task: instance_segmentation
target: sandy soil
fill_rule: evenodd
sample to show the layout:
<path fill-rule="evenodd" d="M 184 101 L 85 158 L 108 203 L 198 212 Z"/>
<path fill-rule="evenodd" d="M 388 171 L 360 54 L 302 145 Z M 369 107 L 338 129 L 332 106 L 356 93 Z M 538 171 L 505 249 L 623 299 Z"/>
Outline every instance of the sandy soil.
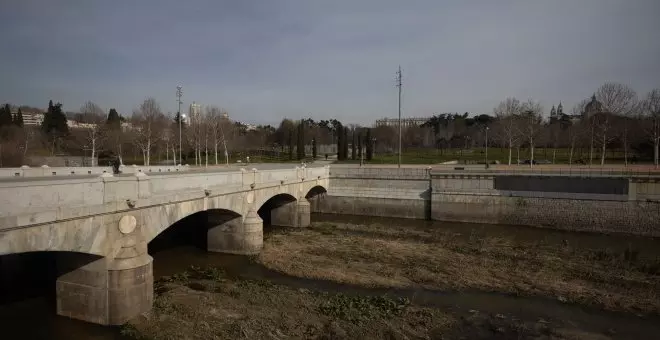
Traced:
<path fill-rule="evenodd" d="M 418 228 L 385 226 L 377 224 L 361 225 L 342 223 L 315 223 L 313 228 L 271 234 L 258 260 L 267 267 L 294 276 L 328 280 L 371 287 L 420 287 L 439 290 L 472 289 L 510 293 L 526 296 L 545 296 L 611 310 L 656 314 L 660 312 L 660 259 L 637 259 L 634 251 L 615 253 L 600 249 L 576 249 L 566 245 L 556 245 L 519 241 L 504 237 L 461 237 L 439 228 L 422 230 Z"/>
<path fill-rule="evenodd" d="M 440 229 L 316 222 L 309 229 L 286 229 L 268 233 L 262 254 L 246 261 L 244 266 L 269 272 L 273 270 L 287 279 L 279 281 L 268 275 L 256 278 L 235 275 L 230 269 L 193 267 L 183 272 L 158 279 L 155 285 L 156 294 L 154 311 L 123 326 L 122 333 L 138 339 L 473 339 L 651 339 L 660 332 L 659 312 L 660 270 L 657 259 L 639 258 L 635 254 L 571 248 L 568 244 L 546 244 L 503 237 L 462 236 Z M 392 286 L 413 294 L 406 296 L 392 292 Z M 415 298 L 417 292 L 439 292 L 423 298 Z M 492 312 L 503 308 L 510 312 Z M 291 280 L 302 284 L 292 286 Z"/>

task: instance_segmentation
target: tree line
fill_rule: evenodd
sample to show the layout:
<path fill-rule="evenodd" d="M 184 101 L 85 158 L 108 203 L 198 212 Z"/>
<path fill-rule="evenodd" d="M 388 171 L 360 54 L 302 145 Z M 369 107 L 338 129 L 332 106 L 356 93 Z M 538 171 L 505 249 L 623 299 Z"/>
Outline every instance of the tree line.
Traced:
<path fill-rule="evenodd" d="M 570 113 L 565 113 L 561 103 L 551 108 L 548 116 L 544 115 L 544 110 L 540 103 L 532 99 L 522 102 L 514 97 L 506 98 L 493 110 L 494 120 L 487 126 L 492 132 L 492 144 L 508 150 L 508 163 L 511 165 L 514 151 L 519 155 L 521 148 L 526 148 L 530 161 L 535 160 L 534 149 L 540 146 L 553 150 L 550 162 L 554 163 L 557 150 L 564 149 L 568 151 L 568 163 L 605 164 L 607 152 L 613 150 L 623 151 L 622 160 L 625 165 L 644 159 L 652 160 L 657 166 L 659 159 L 658 151 L 660 144 L 660 89 L 655 89 L 641 97 L 629 86 L 617 83 L 605 83 L 595 91 L 591 98 L 586 98 L 574 106 Z"/>
<path fill-rule="evenodd" d="M 29 155 L 71 155 L 98 157 L 101 163 L 107 158 L 118 157 L 125 163 L 150 164 L 154 161 L 202 165 L 221 164 L 252 154 L 259 153 L 285 160 L 302 160 L 309 157 L 337 156 L 339 160 L 373 159 L 374 154 L 396 153 L 398 143 L 398 130 L 396 126 L 363 127 L 355 124 L 346 124 L 334 119 L 283 119 L 278 126 L 265 125 L 251 126 L 228 119 L 226 110 L 210 105 L 181 123 L 181 135 L 179 131 L 180 113 L 164 113 L 155 99 L 147 98 L 128 116 L 123 116 L 114 109 L 104 110 L 91 101 L 84 103 L 75 117 L 81 128 L 70 128 L 61 104 L 50 101 L 41 126 L 24 125 L 23 107 L 12 110 L 9 104 L 0 106 L 0 161 L 2 166 L 21 166 Z M 402 146 L 404 150 L 433 150 L 439 154 L 488 146 L 505 150 L 507 164 L 520 162 L 521 154 L 532 163 L 538 156 L 534 153 L 539 147 L 552 152 L 543 156 L 554 164 L 558 150 L 568 153 L 568 163 L 605 164 L 607 153 L 616 150 L 622 153 L 622 160 L 625 164 L 643 160 L 659 161 L 660 131 L 660 90 L 656 89 L 640 96 L 626 84 L 606 83 L 566 113 L 561 102 L 546 112 L 539 102 L 532 99 L 521 101 L 514 97 L 505 98 L 493 109 L 492 114 L 446 113 L 433 115 L 423 124 L 402 129 Z"/>
<path fill-rule="evenodd" d="M 336 120 L 322 120 L 317 122 L 310 118 L 298 120 L 283 119 L 278 128 L 268 125 L 250 127 L 240 122 L 230 120 L 226 111 L 216 106 L 205 107 L 201 112 L 180 121 L 181 113 L 165 114 L 155 99 L 147 98 L 127 117 L 120 114 L 113 107 L 106 112 L 92 101 L 85 102 L 74 116 L 76 124 L 70 124 L 61 104 L 50 101 L 39 126 L 28 126 L 22 123 L 22 107 L 13 110 L 9 104 L 0 107 L 0 166 L 20 166 L 26 164 L 28 156 L 50 156 L 65 155 L 82 156 L 99 159 L 100 164 L 104 165 L 117 158 L 123 163 L 151 165 L 153 161 L 202 165 L 223 164 L 256 153 L 265 154 L 285 160 L 301 160 L 311 157 L 317 158 L 317 145 L 324 145 L 344 143 L 345 139 L 338 138 L 338 130 L 354 138 L 367 138 L 362 129 L 354 135 L 355 128 L 345 126 Z M 341 144 L 344 151 L 348 145 Z M 34 113 L 35 109 L 30 107 L 30 112 Z"/>

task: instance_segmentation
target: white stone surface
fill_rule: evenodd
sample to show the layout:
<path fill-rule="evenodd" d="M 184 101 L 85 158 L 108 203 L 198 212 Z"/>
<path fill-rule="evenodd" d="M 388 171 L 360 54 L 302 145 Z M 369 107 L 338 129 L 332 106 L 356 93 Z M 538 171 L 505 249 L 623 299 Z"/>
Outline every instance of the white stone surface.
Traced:
<path fill-rule="evenodd" d="M 120 219 L 119 224 L 119 230 L 124 234 L 128 234 L 134 231 L 137 225 L 137 221 L 135 217 L 131 215 L 125 215 Z"/>
<path fill-rule="evenodd" d="M 288 194 L 296 198 L 304 195 L 317 185 L 328 189 L 329 167 L 298 169 L 292 168 L 251 172 L 212 172 L 200 173 L 190 172 L 174 175 L 162 174 L 155 176 L 118 176 L 69 179 L 65 178 L 0 182 L 0 255 L 32 251 L 72 251 L 114 257 L 123 247 L 124 233 L 139 234 L 139 239 L 148 242 L 180 219 L 200 211 L 215 209 L 231 211 L 244 218 L 250 209 L 258 210 L 268 199 L 279 194 Z M 255 190 L 250 190 L 250 184 L 255 184 Z M 126 202 L 134 202 L 132 209 Z"/>

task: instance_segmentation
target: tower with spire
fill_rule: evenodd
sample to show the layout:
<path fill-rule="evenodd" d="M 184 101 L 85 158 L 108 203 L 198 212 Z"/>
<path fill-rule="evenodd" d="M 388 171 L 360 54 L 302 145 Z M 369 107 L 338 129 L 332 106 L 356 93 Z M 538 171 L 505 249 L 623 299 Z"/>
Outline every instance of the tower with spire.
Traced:
<path fill-rule="evenodd" d="M 555 106 L 553 105 L 550 112 L 550 120 L 551 122 L 557 119 L 557 112 Z"/>
<path fill-rule="evenodd" d="M 560 118 L 562 117 L 564 113 L 563 112 L 563 106 L 561 102 L 561 100 L 559 104 L 557 107 L 556 113 L 558 118 Z"/>

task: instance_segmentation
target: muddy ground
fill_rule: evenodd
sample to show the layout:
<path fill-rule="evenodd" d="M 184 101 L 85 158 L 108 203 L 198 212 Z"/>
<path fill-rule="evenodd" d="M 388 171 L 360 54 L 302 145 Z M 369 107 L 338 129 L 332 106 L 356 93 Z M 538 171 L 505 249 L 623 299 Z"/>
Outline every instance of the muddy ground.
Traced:
<path fill-rule="evenodd" d="M 123 328 L 122 332 L 135 338 L 152 339 L 632 339 L 655 339 L 660 332 L 659 306 L 660 276 L 658 257 L 644 255 L 630 245 L 624 251 L 608 249 L 577 249 L 566 242 L 526 241 L 500 235 L 492 236 L 476 233 L 459 233 L 439 228 L 400 227 L 378 223 L 361 224 L 333 222 L 315 222 L 312 228 L 276 230 L 267 234 L 264 250 L 258 257 L 248 258 L 234 268 L 201 265 L 157 280 L 155 306 L 150 314 L 134 320 Z"/>

